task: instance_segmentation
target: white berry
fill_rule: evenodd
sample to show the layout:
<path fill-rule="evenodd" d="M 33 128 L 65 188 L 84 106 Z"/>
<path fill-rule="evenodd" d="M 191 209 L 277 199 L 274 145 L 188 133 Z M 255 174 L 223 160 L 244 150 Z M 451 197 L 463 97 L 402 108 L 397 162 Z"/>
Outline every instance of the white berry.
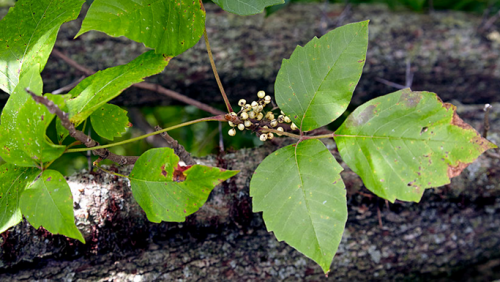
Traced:
<path fill-rule="evenodd" d="M 240 114 L 240 118 L 243 120 L 249 119 L 247 118 L 249 117 L 247 112 L 243 112 Z"/>
<path fill-rule="evenodd" d="M 267 140 L 268 136 L 267 134 L 264 134 L 260 135 L 260 140 L 264 142 L 265 141 Z"/>
<path fill-rule="evenodd" d="M 246 100 L 245 99 L 241 99 L 238 101 L 238 105 L 241 107 L 242 107 L 246 104 Z"/>
<path fill-rule="evenodd" d="M 274 134 L 270 132 L 267 134 L 267 139 L 271 140 L 272 139 L 274 138 Z"/>
<path fill-rule="evenodd" d="M 245 125 L 243 124 L 238 124 L 238 129 L 242 131 L 243 130 L 245 129 Z"/>
<path fill-rule="evenodd" d="M 228 132 L 229 135 L 231 136 L 235 136 L 236 132 L 237 131 L 233 128 L 231 128 Z"/>
<path fill-rule="evenodd" d="M 244 122 L 244 126 L 246 127 L 250 127 L 252 124 L 253 123 L 249 120 L 245 120 Z"/>
<path fill-rule="evenodd" d="M 259 99 L 260 98 L 261 99 L 265 97 L 265 92 L 261 90 L 262 91 L 258 91 L 257 95 Z"/>
<path fill-rule="evenodd" d="M 291 125 L 291 129 L 293 130 L 297 130 L 298 128 L 293 122 Z"/>

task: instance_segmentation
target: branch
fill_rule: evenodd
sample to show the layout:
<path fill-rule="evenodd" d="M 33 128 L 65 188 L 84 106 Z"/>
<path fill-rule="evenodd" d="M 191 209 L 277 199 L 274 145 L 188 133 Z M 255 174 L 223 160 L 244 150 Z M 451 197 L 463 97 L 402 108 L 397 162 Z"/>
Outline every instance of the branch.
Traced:
<path fill-rule="evenodd" d="M 170 136 L 169 136 L 167 132 L 163 132 L 159 134 L 165 139 L 165 140 L 170 148 L 174 149 L 174 153 L 183 161 L 188 165 L 193 165 L 198 163 L 191 157 L 190 153 L 186 151 L 184 147 L 176 140 Z M 154 130 L 159 131 L 163 129 L 159 126 L 155 126 Z"/>
<path fill-rule="evenodd" d="M 193 99 L 171 90 L 165 88 L 160 85 L 151 83 L 143 82 L 132 85 L 135 87 L 152 91 L 162 94 L 187 104 L 192 105 L 202 110 L 212 114 L 217 115 L 224 114 L 224 112 L 212 107 L 208 105 Z M 53 49 L 52 53 L 64 61 L 69 65 L 82 72 L 89 76 L 96 72 L 83 66 L 79 64 L 75 61 L 65 55 L 61 52 L 55 49 Z"/>
<path fill-rule="evenodd" d="M 26 90 L 36 102 L 45 105 L 50 112 L 57 115 L 61 121 L 62 125 L 69 131 L 69 135 L 79 141 L 87 147 L 90 148 L 100 145 L 98 143 L 82 132 L 75 129 L 74 125 L 70 121 L 67 113 L 62 111 L 59 107 L 47 98 L 42 96 L 38 96 L 32 92 L 27 88 Z M 97 150 L 93 150 L 93 153 L 104 159 L 108 159 L 121 165 L 130 164 L 134 164 L 139 157 L 135 156 L 122 156 L 112 153 L 107 149 L 99 149 Z"/>

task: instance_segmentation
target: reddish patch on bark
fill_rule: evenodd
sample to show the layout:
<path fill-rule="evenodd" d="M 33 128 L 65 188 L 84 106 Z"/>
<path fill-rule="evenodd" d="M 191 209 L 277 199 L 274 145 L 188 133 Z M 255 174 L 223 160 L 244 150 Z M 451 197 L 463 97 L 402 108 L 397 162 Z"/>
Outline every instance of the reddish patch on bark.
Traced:
<path fill-rule="evenodd" d="M 457 166 L 449 166 L 447 172 L 448 177 L 451 178 L 455 177 L 461 174 L 461 172 L 471 163 L 465 163 L 459 162 Z"/>
<path fill-rule="evenodd" d="M 187 166 L 181 166 L 178 164 L 176 169 L 174 170 L 173 177 L 173 181 L 178 182 L 182 182 L 186 180 L 186 175 L 184 174 L 184 170 L 185 171 L 192 167 L 191 165 Z"/>

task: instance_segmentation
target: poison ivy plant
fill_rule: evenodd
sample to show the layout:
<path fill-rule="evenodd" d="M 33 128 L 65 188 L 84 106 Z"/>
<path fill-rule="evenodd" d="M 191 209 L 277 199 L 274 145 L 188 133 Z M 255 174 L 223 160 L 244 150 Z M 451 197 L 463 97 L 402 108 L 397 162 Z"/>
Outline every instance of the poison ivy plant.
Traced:
<path fill-rule="evenodd" d="M 201 5 L 201 1 L 185 0 L 168 1 L 160 0 L 94 0 L 83 22 L 82 27 L 77 36 L 78 36 L 90 30 L 95 30 L 104 32 L 109 35 L 114 37 L 125 36 L 135 41 L 143 43 L 148 47 L 155 49 L 157 54 L 163 54 L 167 56 L 177 56 L 197 43 L 203 32 L 205 24 L 205 12 Z"/>
<path fill-rule="evenodd" d="M 427 92 L 412 92 L 409 88 L 371 100 L 362 105 L 353 112 L 336 132 L 335 140 L 343 159 L 362 179 L 367 188 L 379 196 L 392 202 L 398 200 L 419 202 L 425 188 L 442 186 L 450 183 L 450 178 L 458 175 L 469 164 L 485 151 L 496 146 L 484 139 L 470 126 L 462 121 L 457 115 L 455 106 L 441 101 L 436 94 Z"/>
<path fill-rule="evenodd" d="M 90 114 L 90 118 L 93 128 L 99 136 L 103 137 L 109 140 L 112 140 L 116 137 L 121 137 L 130 125 L 127 115 L 127 111 L 126 111 L 115 105 L 109 104 L 105 104 Z"/>
<path fill-rule="evenodd" d="M 40 74 L 54 45 L 55 38 L 61 24 L 76 17 L 83 1 L 19 0 L 0 23 L 0 87 L 11 95 L 1 114 L 0 133 L 0 155 L 7 164 L 0 166 L 0 233 L 21 222 L 22 215 L 36 228 L 43 226 L 47 231 L 86 242 L 74 223 L 71 191 L 62 174 L 48 167 L 63 154 L 91 150 L 102 159 L 107 158 L 120 164 L 136 164 L 129 176 L 113 174 L 130 179 L 133 196 L 152 222 L 182 222 L 203 205 L 216 185 L 235 175 L 237 171 L 196 165 L 182 166 L 179 159 L 191 161 L 188 153 L 165 136 L 175 150 L 169 148 L 151 149 L 138 157 L 113 155 L 107 148 L 135 141 L 156 134 L 207 121 L 229 122 L 231 136 L 236 135 L 236 127 L 241 131 L 249 130 L 263 141 L 283 135 L 297 139 L 296 143 L 277 150 L 266 158 L 255 171 L 250 183 L 250 194 L 255 212 L 262 212 L 264 221 L 269 231 L 317 263 L 326 274 L 342 238 L 347 218 L 347 204 L 345 188 L 340 175 L 342 168 L 319 138 L 334 138 L 344 161 L 360 176 L 368 189 L 386 200 L 420 201 L 424 189 L 446 184 L 487 149 L 496 147 L 459 118 L 453 105 L 442 102 L 434 93 L 403 90 L 369 101 L 350 114 L 337 131 L 322 136 L 309 132 L 337 120 L 346 110 L 362 72 L 368 44 L 368 21 L 348 24 L 296 48 L 289 59 L 284 60 L 276 79 L 275 88 L 277 107 L 269 109 L 273 99 L 262 91 L 258 92 L 256 101 L 239 100 L 240 110 L 234 113 L 223 90 L 221 91 L 229 113 L 190 121 L 126 140 L 101 146 L 77 127 L 89 118 L 97 134 L 110 140 L 121 135 L 129 125 L 125 110 L 107 103 L 129 87 L 147 77 L 161 72 L 172 58 L 193 46 L 205 31 L 205 10 L 201 1 L 182 0 L 172 1 L 148 0 L 94 0 L 84 20 L 79 35 L 91 30 L 98 30 L 113 36 L 125 36 L 154 49 L 146 52 L 127 64 L 100 71 L 82 81 L 66 95 L 43 94 L 43 84 Z M 284 3 L 284 0 L 213 0 L 226 11 L 244 15 L 259 13 L 265 8 Z M 70 135 L 76 140 L 69 145 L 55 145 L 45 132 L 56 115 L 57 138 L 60 144 Z M 218 77 L 209 44 L 205 44 L 217 79 Z M 73 148 L 81 144 L 87 147 Z"/>
<path fill-rule="evenodd" d="M 38 72 L 40 73 L 43 69 L 54 45 L 59 28 L 64 22 L 73 20 L 77 17 L 84 0 L 61 0 L 57 1 L 49 0 L 29 1 L 25 0 L 17 2 L 16 6 L 11 8 L 8 13 L 0 22 L 0 65 L 0 89 L 8 93 L 12 92 L 18 84 L 20 75 L 22 71 L 29 69 L 34 65 L 39 64 Z"/>
<path fill-rule="evenodd" d="M 184 166 L 179 166 L 179 157 L 175 155 L 172 149 L 168 148 L 150 149 L 142 155 L 137 161 L 129 177 L 131 182 L 132 191 L 135 199 L 144 210 L 149 220 L 153 222 L 169 221 L 170 222 L 183 222 L 187 216 L 195 212 L 204 204 L 213 188 L 223 181 L 235 175 L 239 171 L 226 170 L 208 167 L 202 165 Z"/>
<path fill-rule="evenodd" d="M 337 118 L 346 110 L 355 87 L 359 80 L 365 60 L 368 41 L 368 21 L 345 25 L 330 32 L 319 39 L 315 38 L 303 47 L 298 46 L 292 54 L 289 60 L 283 60 L 281 68 L 276 78 L 275 89 L 276 101 L 278 105 L 302 131 L 309 131 L 333 122 Z"/>
<path fill-rule="evenodd" d="M 251 15 L 260 13 L 267 7 L 285 3 L 285 0 L 226 0 L 211 0 L 226 11 L 240 15 Z"/>
<path fill-rule="evenodd" d="M 326 273 L 329 269 L 330 265 L 340 243 L 347 218 L 347 207 L 345 186 L 340 177 L 341 167 L 321 141 L 317 140 L 306 140 L 295 145 L 290 145 L 271 154 L 259 165 L 250 183 L 250 194 L 253 199 L 253 208 L 254 212 L 262 211 L 264 220 L 269 231 L 273 231 L 278 240 L 283 240 L 293 247 L 318 263 Z"/>

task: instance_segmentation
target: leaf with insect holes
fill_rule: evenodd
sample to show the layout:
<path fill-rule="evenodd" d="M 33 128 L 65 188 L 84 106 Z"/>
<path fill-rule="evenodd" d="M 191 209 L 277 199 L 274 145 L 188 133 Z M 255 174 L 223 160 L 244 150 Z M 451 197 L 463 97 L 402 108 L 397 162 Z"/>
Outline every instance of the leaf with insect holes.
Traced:
<path fill-rule="evenodd" d="M 119 95 L 122 91 L 134 84 L 143 81 L 143 78 L 159 73 L 166 67 L 171 58 L 161 55 L 157 55 L 152 51 L 148 51 L 139 56 L 128 64 L 114 67 L 98 72 L 82 81 L 73 89 L 69 93 L 75 98 L 66 102 L 71 121 L 77 126 L 80 124 L 95 111 L 112 99 Z M 67 136 L 67 132 L 60 130 L 57 135 Z"/>
<path fill-rule="evenodd" d="M 129 126 L 129 121 L 127 115 L 127 111 L 123 110 L 118 106 L 110 104 L 105 104 L 99 108 L 91 114 L 90 118 L 92 125 L 94 129 L 98 135 L 107 139 L 112 140 L 116 137 L 121 137 L 121 134 L 125 132 Z"/>
<path fill-rule="evenodd" d="M 149 150 L 140 156 L 136 163 L 129 177 L 131 184 L 133 195 L 135 199 L 146 213 L 148 219 L 153 222 L 169 221 L 170 222 L 183 222 L 187 216 L 197 211 L 206 201 L 208 196 L 215 186 L 238 173 L 239 171 L 226 170 L 214 167 L 209 167 L 201 165 L 196 165 L 184 167 L 178 165 L 179 157 L 175 155 L 173 150 L 169 148 L 158 148 Z"/>
<path fill-rule="evenodd" d="M 31 225 L 35 228 L 42 226 L 48 231 L 54 234 L 60 234 L 80 241 L 85 244 L 83 236 L 77 228 L 74 222 L 73 199 L 70 188 L 63 176 L 58 171 L 50 170 L 45 170 L 37 181 L 25 189 L 21 196 L 20 203 L 22 213 Z"/>
<path fill-rule="evenodd" d="M 214 3 L 218 5 L 223 9 L 228 12 L 234 13 L 240 15 L 250 15 L 257 14 L 263 12 L 264 8 L 271 6 L 282 4 L 286 1 L 282 0 L 236 0 L 238 1 L 232 0 L 213 0 Z"/>
<path fill-rule="evenodd" d="M 335 137 L 341 156 L 348 166 L 361 177 L 366 187 L 379 196 L 393 202 L 398 200 L 419 202 L 425 188 L 436 187 L 450 183 L 450 178 L 456 176 L 486 150 L 497 147 L 480 136 L 471 126 L 465 123 L 458 117 L 455 106 L 441 101 L 436 94 L 428 92 L 414 92 L 409 89 L 404 89 L 369 101 L 356 109 L 335 133 Z"/>
<path fill-rule="evenodd" d="M 253 212 L 262 211 L 267 230 L 274 232 L 278 240 L 282 240 L 319 264 L 325 273 L 327 273 L 341 240 L 347 218 L 346 190 L 340 175 L 342 168 L 321 141 L 312 139 L 282 148 L 269 155 L 258 167 L 253 176 L 250 185 L 250 195 L 253 200 Z"/>
<path fill-rule="evenodd" d="M 18 84 L 9 98 L 1 114 L 0 135 L 0 156 L 7 162 L 21 166 L 34 167 L 40 167 L 44 163 L 50 162 L 62 155 L 66 147 L 59 145 L 54 145 L 46 136 L 46 130 L 54 117 L 44 105 L 37 104 L 25 90 L 26 87 L 38 95 L 42 92 L 42 80 L 39 71 L 39 66 L 35 65 L 30 69 L 22 73 Z M 56 103 L 60 103 L 65 97 L 53 95 L 46 95 L 48 98 Z"/>
<path fill-rule="evenodd" d="M 368 20 L 343 26 L 331 31 L 319 38 L 314 38 L 303 47 L 298 46 L 292 54 L 289 60 L 284 59 L 281 67 L 276 78 L 275 87 L 275 93 L 276 101 L 281 110 L 288 115 L 296 125 L 304 131 L 309 131 L 331 123 L 340 116 L 346 110 L 356 86 L 360 78 L 365 61 L 368 42 Z"/>
<path fill-rule="evenodd" d="M 0 89 L 8 93 L 12 93 L 18 84 L 20 73 L 38 64 L 38 73 L 42 71 L 53 48 L 60 26 L 65 22 L 73 20 L 77 17 L 84 1 L 82 0 L 61 0 L 57 1 L 49 0 L 39 0 L 35 1 L 25 0 L 21 0 L 16 3 L 15 7 L 10 8 L 8 13 L 0 22 L 0 66 Z"/>
<path fill-rule="evenodd" d="M 78 32 L 77 37 L 90 30 L 95 30 L 103 32 L 114 37 L 124 36 L 138 42 L 144 43 L 145 46 L 155 49 L 157 54 L 164 54 L 168 56 L 176 56 L 195 45 L 199 40 L 204 31 L 206 14 L 201 5 L 201 1 L 185 0 L 168 1 L 162 0 L 95 0 L 89 9 L 86 16 L 83 21 L 81 30 Z"/>
<path fill-rule="evenodd" d="M 0 234 L 9 228 L 18 224 L 22 219 L 21 210 L 19 204 L 20 197 L 26 186 L 30 184 L 40 172 L 40 170 L 26 167 L 20 167 L 10 164 L 3 164 L 0 168 Z"/>

